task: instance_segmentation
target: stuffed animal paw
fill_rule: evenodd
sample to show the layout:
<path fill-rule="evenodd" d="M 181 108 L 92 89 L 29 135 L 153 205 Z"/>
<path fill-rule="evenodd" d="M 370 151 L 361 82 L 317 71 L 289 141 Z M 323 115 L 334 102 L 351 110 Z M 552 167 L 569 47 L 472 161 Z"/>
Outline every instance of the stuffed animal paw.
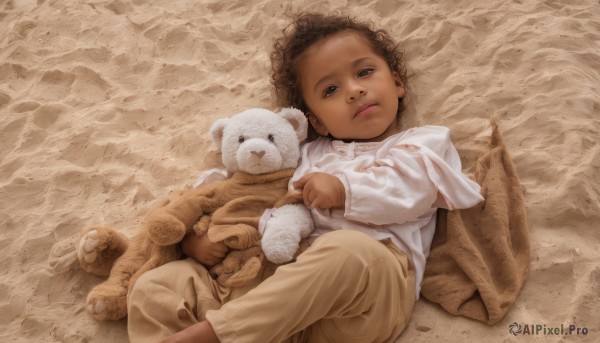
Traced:
<path fill-rule="evenodd" d="M 267 259 L 274 263 L 280 264 L 289 262 L 293 259 L 296 252 L 302 239 L 308 237 L 314 229 L 314 223 L 310 212 L 303 204 L 290 204 L 273 210 L 264 230 L 261 242 L 263 251 Z"/>
<path fill-rule="evenodd" d="M 86 299 L 86 312 L 98 321 L 113 320 L 117 320 L 126 316 L 127 312 L 127 288 L 108 284 L 101 284 L 93 289 L 88 295 Z"/>
<path fill-rule="evenodd" d="M 111 228 L 103 226 L 96 226 L 83 231 L 79 242 L 78 255 L 78 259 L 82 268 L 88 272 L 100 276 L 108 276 L 115 260 L 124 253 L 128 246 L 128 239 L 122 234 Z"/>

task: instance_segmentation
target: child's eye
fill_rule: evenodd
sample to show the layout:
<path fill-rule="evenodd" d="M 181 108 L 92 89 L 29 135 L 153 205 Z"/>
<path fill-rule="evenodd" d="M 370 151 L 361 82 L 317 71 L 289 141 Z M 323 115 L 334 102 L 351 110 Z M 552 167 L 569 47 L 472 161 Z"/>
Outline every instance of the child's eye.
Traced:
<path fill-rule="evenodd" d="M 337 92 L 338 88 L 337 86 L 330 86 L 326 88 L 323 94 L 324 97 L 327 97 L 332 95 Z"/>
<path fill-rule="evenodd" d="M 374 69 L 372 68 L 366 68 L 361 70 L 360 70 L 358 74 L 358 77 L 364 77 L 369 75 L 373 73 Z"/>

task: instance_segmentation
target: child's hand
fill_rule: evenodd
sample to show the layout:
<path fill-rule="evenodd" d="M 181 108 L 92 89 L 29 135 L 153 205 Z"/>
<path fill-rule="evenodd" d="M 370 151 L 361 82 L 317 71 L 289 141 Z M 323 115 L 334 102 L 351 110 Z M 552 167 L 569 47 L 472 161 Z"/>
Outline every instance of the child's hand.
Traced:
<path fill-rule="evenodd" d="M 184 254 L 194 259 L 206 267 L 212 267 L 224 259 L 229 249 L 223 242 L 214 243 L 210 241 L 207 233 L 197 236 L 193 233 L 192 233 L 185 236 L 181 243 L 182 250 Z"/>
<path fill-rule="evenodd" d="M 330 174 L 320 172 L 316 172 L 305 175 L 297 181 L 293 183 L 294 189 L 302 189 L 302 199 L 307 207 L 312 208 L 316 208 L 327 209 L 335 207 L 345 207 L 345 189 L 340 179 Z"/>

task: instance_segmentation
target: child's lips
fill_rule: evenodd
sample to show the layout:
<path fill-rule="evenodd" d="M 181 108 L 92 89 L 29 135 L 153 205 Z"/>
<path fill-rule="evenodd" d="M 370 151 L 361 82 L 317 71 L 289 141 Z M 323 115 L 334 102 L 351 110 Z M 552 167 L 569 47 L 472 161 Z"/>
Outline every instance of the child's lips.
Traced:
<path fill-rule="evenodd" d="M 355 119 L 357 117 L 361 117 L 369 115 L 374 109 L 375 108 L 375 104 L 367 104 L 359 106 L 354 115 Z"/>

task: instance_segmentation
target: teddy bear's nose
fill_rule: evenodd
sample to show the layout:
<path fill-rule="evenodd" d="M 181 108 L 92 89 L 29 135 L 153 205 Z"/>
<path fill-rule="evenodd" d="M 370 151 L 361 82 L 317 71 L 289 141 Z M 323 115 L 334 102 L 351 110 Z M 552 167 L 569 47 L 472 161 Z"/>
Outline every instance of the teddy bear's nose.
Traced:
<path fill-rule="evenodd" d="M 251 151 L 251 154 L 256 156 L 260 159 L 261 158 L 265 155 L 265 151 Z"/>

